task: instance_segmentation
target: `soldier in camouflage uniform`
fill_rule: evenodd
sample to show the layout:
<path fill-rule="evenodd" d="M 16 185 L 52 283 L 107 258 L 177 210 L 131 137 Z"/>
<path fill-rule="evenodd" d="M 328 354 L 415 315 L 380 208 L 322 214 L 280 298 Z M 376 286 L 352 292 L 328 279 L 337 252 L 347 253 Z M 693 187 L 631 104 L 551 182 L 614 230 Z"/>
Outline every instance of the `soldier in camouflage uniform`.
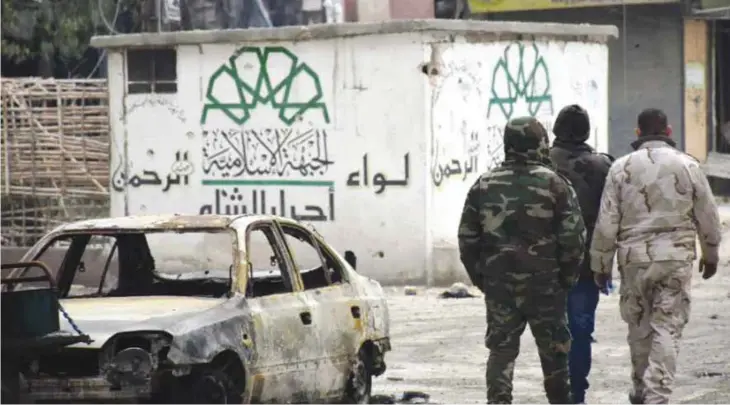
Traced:
<path fill-rule="evenodd" d="M 586 143 L 590 132 L 590 121 L 587 111 L 578 105 L 569 105 L 562 109 L 555 120 L 553 127 L 555 138 L 550 154 L 552 161 L 558 172 L 568 178 L 577 194 L 587 231 L 586 252 L 579 280 L 568 296 L 568 322 L 573 341 L 569 358 L 571 387 L 574 403 L 584 403 L 586 391 L 589 387 L 588 377 L 592 362 L 592 336 L 595 326 L 595 314 L 599 299 L 599 288 L 595 285 L 590 267 L 590 260 L 587 256 L 594 227 L 597 219 L 601 196 L 608 171 L 614 159 L 608 155 L 597 153 Z"/>
<path fill-rule="evenodd" d="M 683 330 L 689 319 L 691 274 L 696 252 L 695 240 L 698 232 L 702 251 L 700 267 L 704 279 L 708 279 L 716 273 L 721 232 L 718 211 L 708 182 L 697 160 L 676 149 L 665 113 L 650 108 L 638 116 L 638 140 L 632 143 L 635 151 L 617 160 L 610 169 L 604 190 L 590 251 L 592 269 L 597 285 L 603 285 L 611 278 L 614 256 L 616 252 L 621 279 L 620 290 L 620 311 L 622 318 L 628 325 L 628 341 L 631 355 L 633 391 L 629 394 L 630 403 L 668 403 L 672 390 L 680 341 Z"/>
<path fill-rule="evenodd" d="M 485 344 L 490 351 L 487 363 L 487 399 L 489 403 L 512 403 L 513 373 L 520 346 L 520 338 L 528 323 L 539 350 L 546 394 L 550 403 L 570 403 L 570 388 L 568 376 L 568 356 L 571 340 L 566 317 L 567 293 L 576 282 L 584 254 L 585 230 L 577 198 L 570 184 L 551 168 L 547 131 L 534 117 L 515 118 L 507 124 L 504 134 L 505 161 L 498 167 L 482 175 L 470 189 L 464 207 L 458 231 L 461 259 L 473 283 L 484 292 L 487 310 L 487 329 Z"/>

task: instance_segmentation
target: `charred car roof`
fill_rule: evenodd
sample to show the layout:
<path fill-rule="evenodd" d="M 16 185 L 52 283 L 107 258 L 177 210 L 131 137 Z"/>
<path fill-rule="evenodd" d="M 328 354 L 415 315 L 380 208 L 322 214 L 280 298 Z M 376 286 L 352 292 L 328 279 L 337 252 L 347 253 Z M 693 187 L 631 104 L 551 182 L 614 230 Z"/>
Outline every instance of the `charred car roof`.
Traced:
<path fill-rule="evenodd" d="M 160 231 L 169 230 L 181 231 L 201 229 L 222 231 L 228 229 L 232 223 L 238 219 L 245 218 L 247 222 L 254 222 L 260 220 L 270 220 L 275 219 L 282 222 L 292 223 L 297 222 L 287 218 L 269 215 L 192 215 L 165 214 L 159 215 L 126 216 L 84 220 L 73 222 L 59 226 L 53 232 L 75 232 L 93 230 L 133 231 L 138 230 Z"/>

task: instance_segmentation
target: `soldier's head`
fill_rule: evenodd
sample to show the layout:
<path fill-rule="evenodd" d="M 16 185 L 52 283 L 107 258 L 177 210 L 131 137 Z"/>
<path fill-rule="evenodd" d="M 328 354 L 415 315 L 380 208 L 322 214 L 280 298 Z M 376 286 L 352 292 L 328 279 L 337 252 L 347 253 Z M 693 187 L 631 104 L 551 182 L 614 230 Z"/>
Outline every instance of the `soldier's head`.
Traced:
<path fill-rule="evenodd" d="M 636 131 L 638 137 L 647 136 L 671 136 L 671 127 L 668 123 L 667 116 L 662 110 L 651 108 L 642 111 L 638 116 L 637 122 L 638 126 Z"/>
<path fill-rule="evenodd" d="M 506 161 L 532 161 L 549 164 L 550 160 L 549 155 L 549 142 L 547 132 L 544 126 L 536 119 L 532 117 L 519 117 L 511 120 L 507 123 L 504 133 L 504 148 Z"/>
<path fill-rule="evenodd" d="M 588 112 L 579 105 L 575 104 L 564 107 L 557 116 L 553 125 L 553 132 L 556 138 L 564 142 L 573 143 L 583 143 L 589 138 L 590 128 L 590 122 Z"/>

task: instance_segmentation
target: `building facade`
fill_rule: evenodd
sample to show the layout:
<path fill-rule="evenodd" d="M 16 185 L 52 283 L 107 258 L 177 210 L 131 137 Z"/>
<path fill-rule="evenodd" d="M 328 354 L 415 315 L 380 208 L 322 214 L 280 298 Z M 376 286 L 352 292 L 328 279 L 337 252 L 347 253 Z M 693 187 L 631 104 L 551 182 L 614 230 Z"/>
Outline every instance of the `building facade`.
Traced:
<path fill-rule="evenodd" d="M 618 156 L 631 152 L 630 142 L 635 138 L 636 116 L 641 110 L 648 107 L 661 108 L 667 113 L 680 147 L 703 162 L 717 193 L 730 195 L 730 188 L 722 178 L 730 178 L 730 44 L 730 0 L 697 0 L 691 1 L 669 0 L 586 0 L 579 6 L 556 0 L 469 0 L 473 18 L 492 20 L 603 24 L 619 26 L 619 40 L 610 42 L 610 91 L 609 152 Z"/>
<path fill-rule="evenodd" d="M 503 161 L 503 130 L 510 117 L 533 115 L 549 128 L 561 106 L 578 101 L 589 108 L 594 128 L 588 141 L 600 151 L 608 150 L 608 42 L 617 36 L 617 27 L 443 20 L 403 21 L 378 23 L 110 36 L 92 39 L 92 44 L 108 50 L 111 139 L 111 216 L 173 212 L 196 214 L 273 214 L 308 221 L 337 248 L 356 252 L 359 271 L 384 283 L 446 284 L 467 279 L 458 256 L 457 228 L 467 191 L 479 175 Z M 201 241 L 201 249 L 215 248 L 216 241 Z M 171 245 L 171 254 L 184 254 Z"/>

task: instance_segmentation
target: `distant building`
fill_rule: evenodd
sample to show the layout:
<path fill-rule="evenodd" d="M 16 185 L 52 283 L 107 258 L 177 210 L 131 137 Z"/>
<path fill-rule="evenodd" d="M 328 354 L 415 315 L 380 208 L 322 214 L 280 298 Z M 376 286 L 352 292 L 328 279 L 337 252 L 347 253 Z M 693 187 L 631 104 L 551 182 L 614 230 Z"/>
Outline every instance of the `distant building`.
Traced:
<path fill-rule="evenodd" d="M 722 134 L 721 128 L 730 121 L 730 0 L 585 0 L 577 6 L 568 1 L 544 0 L 504 0 L 497 2 L 486 0 L 469 0 L 472 18 L 495 20 L 512 20 L 542 22 L 610 24 L 620 28 L 619 41 L 610 41 L 610 94 L 609 149 L 612 154 L 621 155 L 630 152 L 638 112 L 645 107 L 661 108 L 668 114 L 681 148 L 702 161 L 708 160 L 707 172 L 717 177 L 730 177 L 730 156 L 725 156 L 722 164 L 717 163 L 723 154 L 730 154 L 730 142 Z M 716 180 L 717 190 L 730 191 Z"/>

